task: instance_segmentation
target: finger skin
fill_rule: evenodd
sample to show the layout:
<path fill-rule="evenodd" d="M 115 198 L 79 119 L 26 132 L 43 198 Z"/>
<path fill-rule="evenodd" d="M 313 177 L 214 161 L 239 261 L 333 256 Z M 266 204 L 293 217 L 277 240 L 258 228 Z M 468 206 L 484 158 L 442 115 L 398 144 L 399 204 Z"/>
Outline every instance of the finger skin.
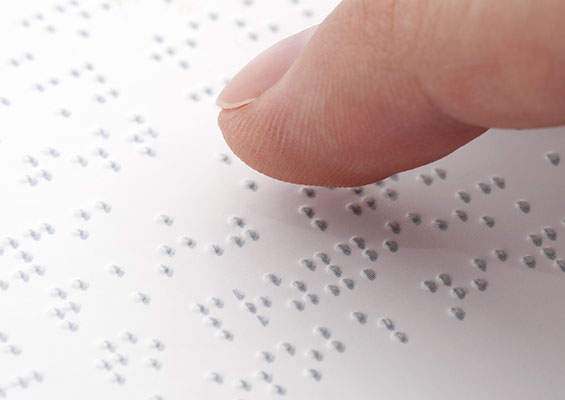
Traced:
<path fill-rule="evenodd" d="M 489 0 L 466 2 L 451 0 L 386 0 L 378 1 L 346 0 L 320 25 L 302 52 L 281 79 L 252 102 L 242 107 L 220 112 L 219 123 L 227 143 L 241 159 L 255 169 L 277 179 L 298 183 L 331 186 L 356 186 L 373 182 L 397 172 L 413 168 L 441 158 L 481 134 L 490 126 L 513 127 L 545 126 L 564 123 L 565 81 L 559 65 L 565 66 L 560 40 L 549 46 L 546 41 L 565 31 L 555 16 L 547 23 L 530 24 L 527 32 L 522 25 L 534 8 L 536 16 L 562 6 L 553 0 L 539 0 L 537 9 L 522 0 L 499 0 L 494 7 Z"/>

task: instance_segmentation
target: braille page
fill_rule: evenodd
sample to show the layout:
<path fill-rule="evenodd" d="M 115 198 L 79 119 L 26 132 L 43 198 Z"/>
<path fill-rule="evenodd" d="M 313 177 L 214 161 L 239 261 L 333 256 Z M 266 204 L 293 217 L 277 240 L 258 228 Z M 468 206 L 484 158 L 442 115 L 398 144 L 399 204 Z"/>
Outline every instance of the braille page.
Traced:
<path fill-rule="evenodd" d="M 46 399 L 239 400 L 288 399 L 564 399 L 565 342 L 565 173 L 563 128 L 514 133 L 493 131 L 436 163 L 360 188 L 336 189 L 297 186 L 274 181 L 251 170 L 230 153 L 217 126 L 215 96 L 246 61 L 283 37 L 320 22 L 338 1 L 314 0 L 170 0 L 44 1 L 2 2 L 0 15 L 0 397 L 12 400 Z"/>

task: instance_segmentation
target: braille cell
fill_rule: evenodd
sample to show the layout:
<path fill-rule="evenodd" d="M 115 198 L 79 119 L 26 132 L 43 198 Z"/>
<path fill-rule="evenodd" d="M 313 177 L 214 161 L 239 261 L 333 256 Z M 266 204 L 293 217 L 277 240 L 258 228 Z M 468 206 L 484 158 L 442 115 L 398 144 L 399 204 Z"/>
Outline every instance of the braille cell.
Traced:
<path fill-rule="evenodd" d="M 345 243 L 338 243 L 337 245 L 336 243 L 335 250 L 337 251 L 341 251 L 343 254 L 348 256 L 351 255 L 351 249 L 349 245 Z"/>
<path fill-rule="evenodd" d="M 374 281 L 376 278 L 376 273 L 373 269 L 365 268 L 361 270 L 361 275 L 365 277 L 370 281 Z"/>
<path fill-rule="evenodd" d="M 558 166 L 560 162 L 560 155 L 556 152 L 547 152 L 545 156 L 548 161 L 554 166 Z"/>
<path fill-rule="evenodd" d="M 437 275 L 436 280 L 441 283 L 445 286 L 451 286 L 452 282 L 452 278 L 446 273 L 441 273 Z"/>
<path fill-rule="evenodd" d="M 464 320 L 465 316 L 465 311 L 462 309 L 458 307 L 450 307 L 448 311 L 448 314 L 452 317 L 456 319 L 461 321 Z"/>
<path fill-rule="evenodd" d="M 398 251 L 398 243 L 397 245 L 396 241 L 390 240 L 385 240 L 383 243 L 383 247 L 387 249 L 391 252 L 394 253 L 397 251 Z"/>
<path fill-rule="evenodd" d="M 330 265 L 326 267 L 326 272 L 331 273 L 337 277 L 341 277 L 342 273 L 342 268 L 336 265 Z"/>
<path fill-rule="evenodd" d="M 526 214 L 530 212 L 531 208 L 530 203 L 524 200 L 518 200 L 516 203 L 516 205 L 522 212 Z"/>
<path fill-rule="evenodd" d="M 479 279 L 473 279 L 471 282 L 471 286 L 476 289 L 482 292 L 486 290 L 488 286 L 488 282 L 486 280 L 478 278 Z"/>

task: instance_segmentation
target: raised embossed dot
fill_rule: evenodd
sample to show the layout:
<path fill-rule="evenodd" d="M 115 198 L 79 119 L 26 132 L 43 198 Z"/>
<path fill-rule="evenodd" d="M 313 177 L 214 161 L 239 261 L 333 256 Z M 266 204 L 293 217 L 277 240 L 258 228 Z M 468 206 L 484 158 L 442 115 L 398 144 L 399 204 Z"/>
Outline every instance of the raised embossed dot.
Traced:
<path fill-rule="evenodd" d="M 320 304 L 319 303 L 319 296 L 315 294 L 311 293 L 309 293 L 305 295 L 304 298 L 314 305 Z"/>
<path fill-rule="evenodd" d="M 327 344 L 332 348 L 333 348 L 340 353 L 344 352 L 346 350 L 346 346 L 342 342 L 337 340 L 332 340 L 334 341 L 331 341 Z"/>
<path fill-rule="evenodd" d="M 466 289 L 460 287 L 456 287 L 451 289 L 450 294 L 454 297 L 458 298 L 459 299 L 464 299 L 467 293 Z"/>
<path fill-rule="evenodd" d="M 465 311 L 459 307 L 450 307 L 448 311 L 448 314 L 452 317 L 456 319 L 461 321 L 464 320 L 465 316 Z"/>
<path fill-rule="evenodd" d="M 416 213 L 411 213 L 413 212 L 406 214 L 406 218 L 407 218 L 415 225 L 419 225 L 421 222 L 421 217 Z"/>
<path fill-rule="evenodd" d="M 543 238 L 541 235 L 537 234 L 529 234 L 528 237 L 533 244 L 538 247 L 540 247 L 541 246 L 543 242 Z"/>
<path fill-rule="evenodd" d="M 314 189 L 309 187 L 304 187 L 299 190 L 307 197 L 310 198 L 314 198 L 316 197 L 316 193 Z"/>
<path fill-rule="evenodd" d="M 549 227 L 546 227 L 542 229 L 546 235 L 550 240 L 555 241 L 557 238 L 557 234 L 555 230 L 553 228 Z"/>
<path fill-rule="evenodd" d="M 426 174 L 420 174 L 418 177 L 420 181 L 422 181 L 425 185 L 430 186 L 433 182 L 433 177 L 430 176 Z"/>
<path fill-rule="evenodd" d="M 516 202 L 516 206 L 524 213 L 526 214 L 530 212 L 531 210 L 531 208 L 530 203 L 524 200 L 520 200 Z"/>
<path fill-rule="evenodd" d="M 372 210 L 376 210 L 377 206 L 377 204 L 376 200 L 372 197 L 364 197 L 362 200 L 362 201 L 368 208 Z"/>
<path fill-rule="evenodd" d="M 484 272 L 486 271 L 487 267 L 487 263 L 484 259 L 478 258 L 474 258 L 471 262 L 473 266 Z"/>
<path fill-rule="evenodd" d="M 393 189 L 392 189 L 389 188 L 384 190 L 383 195 L 389 199 L 393 201 L 397 200 L 398 198 L 398 192 Z"/>
<path fill-rule="evenodd" d="M 266 351 L 259 351 L 258 353 L 257 351 L 256 357 L 260 360 L 264 361 L 268 363 L 271 363 L 275 361 L 275 356 L 273 353 Z"/>
<path fill-rule="evenodd" d="M 563 272 L 565 273 L 565 260 L 561 259 L 556 259 L 555 262 L 555 266 Z"/>
<path fill-rule="evenodd" d="M 371 262 L 375 262 L 378 258 L 378 254 L 375 250 L 371 249 L 367 249 L 363 251 L 363 255 L 368 258 Z"/>
<path fill-rule="evenodd" d="M 314 272 L 316 269 L 316 264 L 313 260 L 309 259 L 300 259 L 299 262 L 299 264 L 311 271 Z"/>
<path fill-rule="evenodd" d="M 361 237 L 355 236 L 351 238 L 351 242 L 357 246 L 358 248 L 362 250 L 365 249 L 366 245 L 365 240 Z"/>
<path fill-rule="evenodd" d="M 257 310 L 255 305 L 253 303 L 249 302 L 246 302 L 242 304 L 241 307 L 246 310 L 253 314 L 256 313 Z"/>
<path fill-rule="evenodd" d="M 301 292 L 305 292 L 307 291 L 307 287 L 306 283 L 302 281 L 295 280 L 290 283 L 290 285 L 291 287 L 296 289 L 300 291 Z"/>
<path fill-rule="evenodd" d="M 358 311 L 356 311 L 351 313 L 351 318 L 355 320 L 361 324 L 362 325 L 364 325 L 367 321 L 367 316 L 365 313 Z"/>
<path fill-rule="evenodd" d="M 438 282 L 439 282 L 446 286 L 451 286 L 452 282 L 452 278 L 446 273 L 439 273 L 436 278 Z"/>
<path fill-rule="evenodd" d="M 340 290 L 338 286 L 331 284 L 327 285 L 326 284 L 325 290 L 329 293 L 333 294 L 335 296 L 339 296 L 341 291 Z"/>
<path fill-rule="evenodd" d="M 385 240 L 383 243 L 383 247 L 387 249 L 391 252 L 393 253 L 397 251 L 398 251 L 398 245 L 396 241 L 390 240 Z"/>
<path fill-rule="evenodd" d="M 473 279 L 471 282 L 471 286 L 476 289 L 480 291 L 484 291 L 486 290 L 488 286 L 488 282 L 487 281 L 483 279 L 477 278 L 478 279 Z"/>
<path fill-rule="evenodd" d="M 244 246 L 245 243 L 245 239 L 236 235 L 229 235 L 228 237 L 228 241 L 240 248 Z"/>
<path fill-rule="evenodd" d="M 391 334 L 391 339 L 392 339 L 399 342 L 404 344 L 408 342 L 408 337 L 405 333 L 397 331 Z"/>
<path fill-rule="evenodd" d="M 273 394 L 275 394 L 283 396 L 286 394 L 286 389 L 280 385 L 276 384 L 270 384 L 268 387 L 268 391 Z"/>
<path fill-rule="evenodd" d="M 445 180 L 447 177 L 447 172 L 445 169 L 441 168 L 435 168 L 434 171 L 439 178 L 443 180 Z"/>
<path fill-rule="evenodd" d="M 299 208 L 299 212 L 305 215 L 306 217 L 311 219 L 312 218 L 315 216 L 315 212 L 313 208 L 308 206 L 302 206 Z"/>
<path fill-rule="evenodd" d="M 505 179 L 501 177 L 497 176 L 493 177 L 491 179 L 496 186 L 501 189 L 505 189 Z"/>
<path fill-rule="evenodd" d="M 346 205 L 346 209 L 350 211 L 355 215 L 358 216 L 362 215 L 362 208 L 360 204 L 355 202 L 351 203 L 349 203 Z"/>
<path fill-rule="evenodd" d="M 468 214 L 464 211 L 459 209 L 454 211 L 454 215 L 458 217 L 462 222 L 467 222 L 468 218 Z"/>
<path fill-rule="evenodd" d="M 323 353 L 321 351 L 313 349 L 312 349 L 305 351 L 305 357 L 318 361 L 322 361 L 324 357 Z"/>
<path fill-rule="evenodd" d="M 269 297 L 265 296 L 260 296 L 257 301 L 261 303 L 264 307 L 269 308 L 272 306 L 272 301 Z"/>
<path fill-rule="evenodd" d="M 304 371 L 304 375 L 307 377 L 314 379 L 316 381 L 320 381 L 322 378 L 322 376 L 320 372 L 314 369 L 308 369 Z"/>
<path fill-rule="evenodd" d="M 290 355 L 292 356 L 295 354 L 296 350 L 295 346 L 287 342 L 284 342 L 279 345 L 279 346 Z"/>
<path fill-rule="evenodd" d="M 390 331 L 394 331 L 395 329 L 395 325 L 393 321 L 391 319 L 387 318 L 381 318 L 377 323 L 377 325 L 381 328 L 382 328 L 386 329 Z"/>
<path fill-rule="evenodd" d="M 238 289 L 233 289 L 232 292 L 237 299 L 241 301 L 242 300 L 245 298 L 245 293 L 242 291 Z"/>
<path fill-rule="evenodd" d="M 241 183 L 242 186 L 246 189 L 250 190 L 254 192 L 258 190 L 258 186 L 256 182 L 252 180 L 248 179 L 244 179 Z"/>
<path fill-rule="evenodd" d="M 459 191 L 458 193 L 457 191 L 457 195 L 463 202 L 468 203 L 471 201 L 471 197 L 469 193 L 463 191 Z"/>
<path fill-rule="evenodd" d="M 390 222 L 386 222 L 385 226 L 393 233 L 395 234 L 399 234 L 401 232 L 401 228 L 399 223 L 395 221 L 388 221 Z"/>
<path fill-rule="evenodd" d="M 312 221 L 312 225 L 318 228 L 319 230 L 324 231 L 328 228 L 328 223 L 324 220 L 320 219 L 316 219 Z"/>
<path fill-rule="evenodd" d="M 477 187 L 485 194 L 490 194 L 492 189 L 491 190 L 491 186 L 487 183 L 483 182 L 479 182 L 478 184 L 477 182 Z"/>
<path fill-rule="evenodd" d="M 442 219 L 434 219 L 432 222 L 438 229 L 442 231 L 446 231 L 448 228 L 448 222 Z"/>
<path fill-rule="evenodd" d="M 556 252 L 554 248 L 550 247 L 543 247 L 542 249 L 542 253 L 550 260 L 555 260 L 556 258 Z"/>
<path fill-rule="evenodd" d="M 481 220 L 487 227 L 491 228 L 494 227 L 495 223 L 495 219 L 493 217 L 487 216 L 483 216 L 482 218 L 481 216 Z"/>
<path fill-rule="evenodd" d="M 547 152 L 545 156 L 548 161 L 554 166 L 558 166 L 560 162 L 560 156 L 558 153 L 554 152 Z"/>
<path fill-rule="evenodd" d="M 206 246 L 206 250 L 211 253 L 218 256 L 222 256 L 224 252 L 224 250 L 219 246 L 215 244 L 209 244 Z"/>
<path fill-rule="evenodd" d="M 319 252 L 314 255 L 314 256 L 320 259 L 324 264 L 329 265 L 331 261 L 331 259 L 329 255 L 325 253 L 321 252 Z"/>
<path fill-rule="evenodd" d="M 261 370 L 256 372 L 255 373 L 254 375 L 257 380 L 263 381 L 268 383 L 272 382 L 272 375 L 264 371 Z"/>
<path fill-rule="evenodd" d="M 263 327 L 266 327 L 269 323 L 270 321 L 268 317 L 260 315 L 258 315 L 257 318 L 259 322 L 260 322 Z"/>
<path fill-rule="evenodd" d="M 427 290 L 432 293 L 434 293 L 437 291 L 438 287 L 437 283 L 431 280 L 426 280 L 421 283 L 421 285 L 422 289 Z"/>
<path fill-rule="evenodd" d="M 179 238 L 179 242 L 183 245 L 191 249 L 196 247 L 197 242 L 193 239 L 189 237 L 184 236 Z"/>
<path fill-rule="evenodd" d="M 341 277 L 342 273 L 342 268 L 336 265 L 330 265 L 326 267 L 326 272 L 331 273 L 337 277 Z"/>
<path fill-rule="evenodd" d="M 172 257 L 174 256 L 176 252 L 175 252 L 174 248 L 171 247 L 167 245 L 161 245 L 160 247 L 159 245 L 159 250 L 161 253 L 170 257 Z"/>
<path fill-rule="evenodd" d="M 361 275 L 368 279 L 370 281 L 374 281 L 376 278 L 376 273 L 373 269 L 365 268 L 361 270 Z"/>
<path fill-rule="evenodd" d="M 314 328 L 314 333 L 319 335 L 323 337 L 325 339 L 329 339 L 331 336 L 331 330 L 326 327 L 318 326 Z"/>
<path fill-rule="evenodd" d="M 337 243 L 335 247 L 336 251 L 341 251 L 343 254 L 348 256 L 351 255 L 351 249 L 349 245 L 345 243 Z"/>
<path fill-rule="evenodd" d="M 355 286 L 355 281 L 349 278 L 344 278 L 340 280 L 340 284 L 350 290 L 353 290 Z"/>
<path fill-rule="evenodd" d="M 493 249 L 493 254 L 501 261 L 506 261 L 508 257 L 508 255 L 506 251 L 501 249 L 495 249 L 494 251 Z"/>
<path fill-rule="evenodd" d="M 247 229 L 243 231 L 243 234 L 251 239 L 251 240 L 256 241 L 260 239 L 260 236 L 258 232 L 252 229 Z"/>
<path fill-rule="evenodd" d="M 264 280 L 267 282 L 269 282 L 276 286 L 280 286 L 282 279 L 278 276 L 277 275 L 272 273 L 269 273 L 264 275 Z"/>

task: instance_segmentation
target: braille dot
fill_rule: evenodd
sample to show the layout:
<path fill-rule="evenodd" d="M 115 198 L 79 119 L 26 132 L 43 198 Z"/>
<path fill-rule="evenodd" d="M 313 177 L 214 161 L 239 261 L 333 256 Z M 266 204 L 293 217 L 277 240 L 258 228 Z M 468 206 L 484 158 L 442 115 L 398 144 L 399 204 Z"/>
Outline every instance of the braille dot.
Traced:
<path fill-rule="evenodd" d="M 467 293 L 467 292 L 464 288 L 458 287 L 456 287 L 451 289 L 450 294 L 454 297 L 458 298 L 459 299 L 464 299 Z"/>
<path fill-rule="evenodd" d="M 233 289 L 232 292 L 237 299 L 239 300 L 243 300 L 245 297 L 245 292 L 244 294 L 241 290 L 235 289 Z"/>
<path fill-rule="evenodd" d="M 501 249 L 495 249 L 493 252 L 496 257 L 501 261 L 506 261 L 508 257 L 508 255 L 506 251 Z"/>
<path fill-rule="evenodd" d="M 232 162 L 231 158 L 226 154 L 222 153 L 218 153 L 216 157 L 218 161 L 222 162 L 225 164 L 230 165 Z"/>
<path fill-rule="evenodd" d="M 446 231 L 448 229 L 448 225 L 447 221 L 440 219 L 434 219 L 432 222 L 438 229 L 442 231 Z"/>
<path fill-rule="evenodd" d="M 144 362 L 145 365 L 156 370 L 160 370 L 162 367 L 162 365 L 160 361 L 154 358 L 146 358 Z"/>
<path fill-rule="evenodd" d="M 338 286 L 331 284 L 327 285 L 326 284 L 325 290 L 329 293 L 333 294 L 335 296 L 339 296 L 340 294 L 340 290 Z"/>
<path fill-rule="evenodd" d="M 455 210 L 454 213 L 462 222 L 467 222 L 468 218 L 468 216 L 466 212 L 462 210 Z"/>
<path fill-rule="evenodd" d="M 259 240 L 260 236 L 258 232 L 252 229 L 247 229 L 243 231 L 243 234 L 250 238 L 251 240 L 255 241 Z"/>
<path fill-rule="evenodd" d="M 489 184 L 483 182 L 479 182 L 477 185 L 480 190 L 485 194 L 490 194 L 491 192 L 491 188 Z"/>
<path fill-rule="evenodd" d="M 325 220 L 317 219 L 316 219 L 311 223 L 315 226 L 322 231 L 324 231 L 327 229 L 328 225 L 328 224 Z"/>
<path fill-rule="evenodd" d="M 242 304 L 242 308 L 244 308 L 245 309 L 251 313 L 256 313 L 257 310 L 255 305 L 253 303 L 249 302 L 244 302 L 246 303 Z"/>
<path fill-rule="evenodd" d="M 406 216 L 413 224 L 418 225 L 421 223 L 421 218 L 418 214 L 414 213 L 408 213 Z"/>
<path fill-rule="evenodd" d="M 556 261 L 555 259 L 555 266 L 561 270 L 561 271 L 565 273 L 565 260 L 561 259 L 557 259 Z"/>
<path fill-rule="evenodd" d="M 556 252 L 554 248 L 550 247 L 543 247 L 542 250 L 543 254 L 550 260 L 555 260 L 556 258 Z"/>
<path fill-rule="evenodd" d="M 398 196 L 398 194 L 395 190 L 391 189 L 385 189 L 383 193 L 384 196 L 393 201 L 397 200 Z"/>
<path fill-rule="evenodd" d="M 272 376 L 268 373 L 264 371 L 257 371 L 254 375 L 257 380 L 264 381 L 268 383 L 272 382 Z"/>
<path fill-rule="evenodd" d="M 140 292 L 134 292 L 133 295 L 134 300 L 141 303 L 146 305 L 150 304 L 151 299 L 150 296 L 144 293 Z"/>
<path fill-rule="evenodd" d="M 281 395 L 281 396 L 286 394 L 286 389 L 283 387 L 279 385 L 274 384 L 270 384 L 268 387 L 268 391 L 274 394 Z"/>
<path fill-rule="evenodd" d="M 306 217 L 311 219 L 312 218 L 315 216 L 315 212 L 313 208 L 311 207 L 306 206 L 302 206 L 299 208 L 299 212 L 305 215 Z"/>
<path fill-rule="evenodd" d="M 399 223 L 394 221 L 389 221 L 391 222 L 386 222 L 385 226 L 393 233 L 395 234 L 399 234 L 401 231 L 400 225 Z"/>
<path fill-rule="evenodd" d="M 340 284 L 349 289 L 349 290 L 353 290 L 355 286 L 355 282 L 352 279 L 348 278 L 344 278 L 340 280 Z"/>
<path fill-rule="evenodd" d="M 449 307 L 448 314 L 451 316 L 461 321 L 465 318 L 465 311 L 462 309 L 458 307 L 451 307 L 450 309 Z"/>
<path fill-rule="evenodd" d="M 395 241 L 391 240 L 387 240 L 383 242 L 383 247 L 387 248 L 389 251 L 394 253 L 395 252 L 398 250 L 398 245 Z"/>
<path fill-rule="evenodd" d="M 343 254 L 348 256 L 351 255 L 351 250 L 350 246 L 345 243 L 337 243 L 335 247 L 336 251 L 341 251 Z"/>
<path fill-rule="evenodd" d="M 213 244 L 208 244 L 206 247 L 206 248 L 209 252 L 218 256 L 222 256 L 224 252 L 224 251 L 220 246 Z"/>
<path fill-rule="evenodd" d="M 458 196 L 463 202 L 468 203 L 471 201 L 471 197 L 469 193 L 461 191 L 457 193 Z"/>
<path fill-rule="evenodd" d="M 240 248 L 244 246 L 245 242 L 245 239 L 235 235 L 229 235 L 228 237 L 228 241 Z"/>
<path fill-rule="evenodd" d="M 357 320 L 357 322 L 358 322 L 363 325 L 367 322 L 367 315 L 361 312 L 357 311 L 351 313 L 351 318 Z"/>
<path fill-rule="evenodd" d="M 435 168 L 434 171 L 439 178 L 443 180 L 445 180 L 447 176 L 447 172 L 445 169 L 441 168 Z"/>
<path fill-rule="evenodd" d="M 304 298 L 309 300 L 313 305 L 315 305 L 319 304 L 319 299 L 318 295 L 311 293 L 304 295 Z"/>
<path fill-rule="evenodd" d="M 322 378 L 320 372 L 314 369 L 308 369 L 304 371 L 304 375 L 313 379 L 316 381 L 320 381 Z"/>
<path fill-rule="evenodd" d="M 314 333 L 319 335 L 323 337 L 325 339 L 329 339 L 331 336 L 331 330 L 330 330 L 326 327 L 318 326 L 314 328 Z"/>
<path fill-rule="evenodd" d="M 483 216 L 482 218 L 481 216 L 481 220 L 487 227 L 491 228 L 494 227 L 495 223 L 495 221 L 493 217 L 487 216 Z"/>
<path fill-rule="evenodd" d="M 330 265 L 326 267 L 326 272 L 331 273 L 333 273 L 337 278 L 341 277 L 342 273 L 342 268 L 336 265 Z"/>
<path fill-rule="evenodd" d="M 322 361 L 324 356 L 322 352 L 318 350 L 312 349 L 309 350 L 305 352 L 305 357 L 318 361 Z"/>
<path fill-rule="evenodd" d="M 391 339 L 392 339 L 401 343 L 407 343 L 408 341 L 408 337 L 405 333 L 396 331 L 398 332 L 391 333 Z"/>
<path fill-rule="evenodd" d="M 302 281 L 295 280 L 290 283 L 291 288 L 294 288 L 300 291 L 301 292 L 305 292 L 307 291 L 307 287 L 306 283 Z"/>
<path fill-rule="evenodd" d="M 255 181 L 249 179 L 245 179 L 241 183 L 243 187 L 250 190 L 254 192 L 258 190 L 258 186 Z"/>
<path fill-rule="evenodd" d="M 213 382 L 218 384 L 222 384 L 223 382 L 223 378 L 220 374 L 216 372 L 211 371 L 207 373 L 205 377 L 208 381 Z"/>
<path fill-rule="evenodd" d="M 312 198 L 316 197 L 316 193 L 314 189 L 309 187 L 304 187 L 299 190 L 308 198 Z"/>
<path fill-rule="evenodd" d="M 480 291 L 484 291 L 486 290 L 488 286 L 488 282 L 486 280 L 482 279 L 473 279 L 471 283 L 471 286 L 476 289 Z"/>
<path fill-rule="evenodd" d="M 555 230 L 550 227 L 547 227 L 543 228 L 543 230 L 546 235 L 550 240 L 555 241 L 557 238 L 557 234 Z"/>
<path fill-rule="evenodd" d="M 264 280 L 267 282 L 269 282 L 276 286 L 278 286 L 281 284 L 282 280 L 280 277 L 272 273 L 269 273 L 264 276 Z"/>
<path fill-rule="evenodd" d="M 366 244 L 364 239 L 360 237 L 355 236 L 350 239 L 351 243 L 356 245 L 359 249 L 365 249 Z"/>
<path fill-rule="evenodd" d="M 88 289 L 89 285 L 88 283 L 84 281 L 79 279 L 76 279 L 72 281 L 72 285 L 75 289 L 79 289 L 80 290 L 85 291 Z"/>
<path fill-rule="evenodd" d="M 315 254 L 315 257 L 319 258 L 322 262 L 323 263 L 327 265 L 330 264 L 331 260 L 330 256 L 328 254 L 321 252 L 319 252 Z"/>
<path fill-rule="evenodd" d="M 395 327 L 395 326 L 394 322 L 391 319 L 387 318 L 382 318 L 378 321 L 377 325 L 381 328 L 382 328 L 386 329 L 390 331 L 394 331 Z"/>
<path fill-rule="evenodd" d="M 125 383 L 126 378 L 123 376 L 115 372 L 111 372 L 109 375 L 109 379 L 113 382 L 122 385 Z"/>
<path fill-rule="evenodd" d="M 330 344 L 327 344 L 336 350 L 341 353 L 345 351 L 346 349 L 346 347 L 342 342 L 335 340 L 332 341 L 328 343 Z"/>
<path fill-rule="evenodd" d="M 269 318 L 265 316 L 259 315 L 258 314 L 257 318 L 259 322 L 260 322 L 263 327 L 266 327 L 269 323 Z"/>
<path fill-rule="evenodd" d="M 256 355 L 257 358 L 268 363 L 272 363 L 275 359 L 275 355 L 267 351 L 259 351 Z"/>
<path fill-rule="evenodd" d="M 501 189 L 505 189 L 505 179 L 501 177 L 495 176 L 496 177 L 492 177 L 491 179 L 496 186 Z"/>
<path fill-rule="evenodd" d="M 196 246 L 196 242 L 194 239 L 184 236 L 179 238 L 179 242 L 183 245 L 190 248 L 194 248 Z"/>
<path fill-rule="evenodd" d="M 368 208 L 372 210 L 376 210 L 377 206 L 376 200 L 372 197 L 366 197 L 362 199 L 362 201 Z"/>
<path fill-rule="evenodd" d="M 433 177 L 430 176 L 425 174 L 420 174 L 418 177 L 425 185 L 430 186 L 433 182 Z"/>
<path fill-rule="evenodd" d="M 296 309 L 298 311 L 303 311 L 305 307 L 305 303 L 299 300 L 290 300 L 289 303 L 289 307 Z"/>
<path fill-rule="evenodd" d="M 358 216 L 362 215 L 362 208 L 360 204 L 358 203 L 349 203 L 346 205 L 346 209 L 350 211 L 355 215 Z"/>
<path fill-rule="evenodd" d="M 258 300 L 264 307 L 268 308 L 272 306 L 272 300 L 268 297 L 264 296 L 260 296 Z"/>
<path fill-rule="evenodd" d="M 296 349 L 292 344 L 285 342 L 280 344 L 280 347 L 290 355 L 292 356 L 295 354 L 296 350 Z"/>
<path fill-rule="evenodd" d="M 363 251 L 363 255 L 368 258 L 371 262 L 375 262 L 378 258 L 378 254 L 375 250 L 371 249 L 367 249 Z M 393 251 L 392 249 L 391 251 Z M 389 249 L 390 251 L 390 248 Z"/>
<path fill-rule="evenodd" d="M 430 291 L 431 293 L 435 293 L 437 291 L 438 287 L 437 283 L 433 281 L 429 280 L 426 280 L 421 283 L 422 290 L 423 289 Z"/>
<path fill-rule="evenodd" d="M 451 286 L 452 282 L 451 276 L 446 273 L 439 273 L 436 278 L 438 282 L 439 282 L 446 286 Z"/>
<path fill-rule="evenodd" d="M 362 270 L 361 271 L 361 275 L 366 277 L 369 281 L 374 281 L 376 278 L 376 273 L 375 271 L 371 269 L 366 268 Z"/>
<path fill-rule="evenodd" d="M 171 247 L 167 245 L 162 245 L 160 246 L 159 247 L 159 251 L 164 255 L 168 255 L 166 256 L 172 257 L 174 256 L 176 252 L 175 252 L 174 248 Z"/>
<path fill-rule="evenodd" d="M 474 258 L 472 261 L 472 263 L 475 267 L 484 272 L 486 271 L 487 267 L 487 263 L 485 260 L 478 258 Z"/>
<path fill-rule="evenodd" d="M 125 273 L 124 269 L 117 265 L 111 265 L 107 267 L 109 272 L 119 277 L 123 277 L 123 276 Z"/>
<path fill-rule="evenodd" d="M 300 259 L 299 262 L 299 264 L 303 266 L 313 272 L 316 270 L 316 264 L 313 260 L 309 259 Z"/>
<path fill-rule="evenodd" d="M 552 165 L 557 166 L 559 165 L 560 161 L 560 156 L 558 153 L 554 152 L 548 152 L 545 157 Z"/>
<path fill-rule="evenodd" d="M 228 341 L 232 341 L 233 339 L 234 338 L 232 333 L 226 330 L 221 330 L 217 331 L 216 335 L 221 338 Z"/>
<path fill-rule="evenodd" d="M 520 200 L 516 202 L 517 207 L 524 213 L 529 213 L 531 209 L 530 203 L 524 200 Z"/>

